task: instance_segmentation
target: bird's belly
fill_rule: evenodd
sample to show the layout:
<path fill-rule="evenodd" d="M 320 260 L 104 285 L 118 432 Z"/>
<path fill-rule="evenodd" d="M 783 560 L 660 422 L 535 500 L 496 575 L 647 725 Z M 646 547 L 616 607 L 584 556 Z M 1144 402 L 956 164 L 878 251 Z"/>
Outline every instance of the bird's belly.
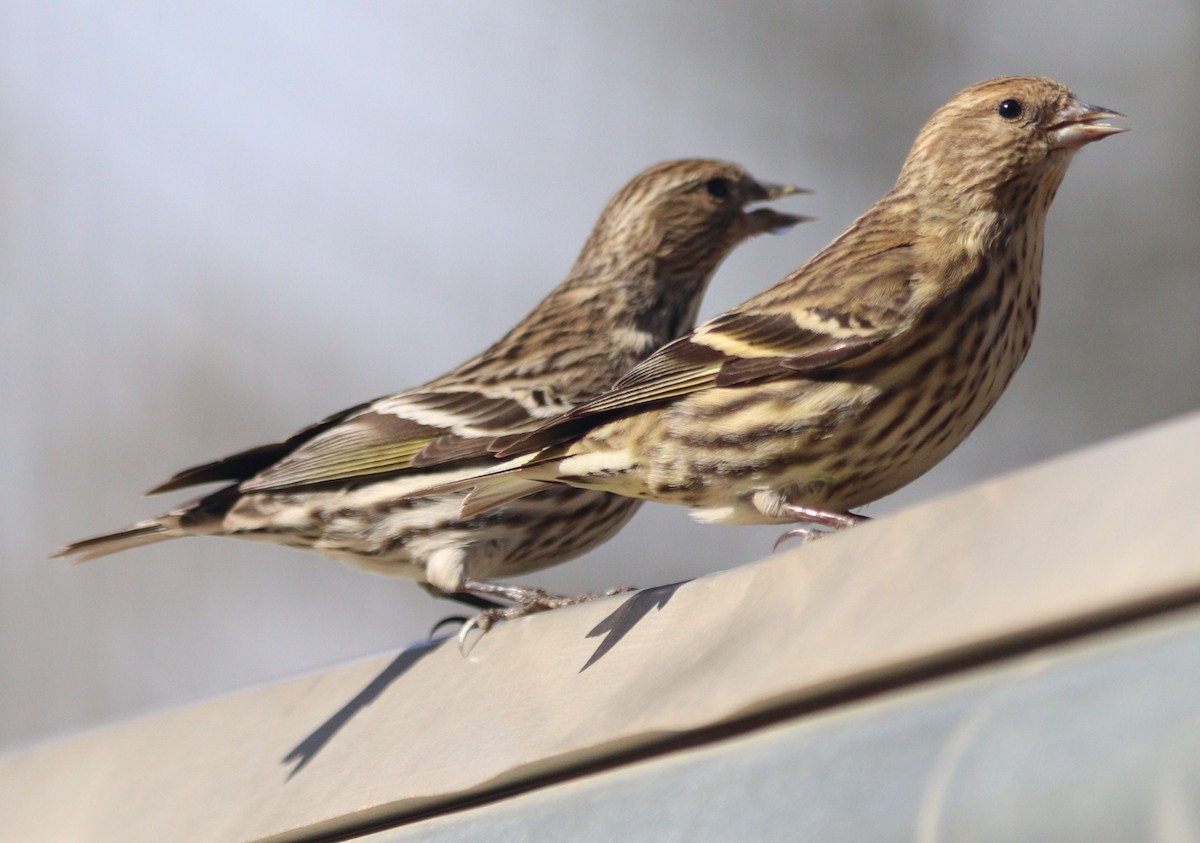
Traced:
<path fill-rule="evenodd" d="M 466 520 L 458 517 L 463 495 L 417 498 L 399 498 L 385 481 L 348 489 L 247 494 L 227 513 L 224 525 L 229 536 L 270 542 L 318 552 L 369 572 L 426 581 L 429 561 L 452 556 L 460 577 L 487 579 L 533 571 L 576 557 L 611 537 L 626 523 L 640 505 L 638 501 L 570 487 L 555 487 Z"/>
<path fill-rule="evenodd" d="M 739 524 L 780 522 L 789 519 L 763 500 L 795 503 L 842 512 L 889 495 L 929 470 L 960 444 L 993 407 L 1024 354 L 1004 354 L 1014 346 L 1002 342 L 982 352 L 982 360 L 965 360 L 948 349 L 926 367 L 907 366 L 868 380 L 827 382 L 787 381 L 745 389 L 714 389 L 681 403 L 667 419 L 667 434 L 655 445 L 645 477 L 645 496 L 691 506 L 700 520 Z"/>
<path fill-rule="evenodd" d="M 653 447 L 645 481 L 647 496 L 691 506 L 699 520 L 741 524 L 770 523 L 789 519 L 762 511 L 753 499 L 763 491 L 786 490 L 788 498 L 817 506 L 830 506 L 831 478 L 853 461 L 853 432 L 877 393 L 871 385 L 842 382 L 817 383 L 795 380 L 742 388 L 714 389 L 688 398 L 667 415 L 664 438 Z"/>

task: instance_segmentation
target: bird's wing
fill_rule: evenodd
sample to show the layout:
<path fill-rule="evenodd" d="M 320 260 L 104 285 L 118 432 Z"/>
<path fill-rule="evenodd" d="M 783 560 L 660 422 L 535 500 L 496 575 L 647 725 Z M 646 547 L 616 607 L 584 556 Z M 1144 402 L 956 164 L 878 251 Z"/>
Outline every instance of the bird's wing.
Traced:
<path fill-rule="evenodd" d="M 809 266 L 796 272 L 807 274 L 806 283 L 797 288 L 795 274 L 747 303 L 698 327 L 692 334 L 668 344 L 622 377 L 611 390 L 528 433 L 504 437 L 491 445 L 500 458 L 562 443 L 609 419 L 654 404 L 715 387 L 732 387 L 781 378 L 832 378 L 881 358 L 912 317 L 911 296 L 912 261 L 905 249 L 899 248 L 872 255 L 872 275 L 857 285 L 830 286 L 825 279 L 839 270 L 838 265 Z M 830 288 L 851 291 L 840 299 L 829 299 Z"/>
<path fill-rule="evenodd" d="M 216 460 L 187 468 L 176 473 L 166 481 L 149 490 L 146 494 L 156 494 L 219 481 L 240 481 L 252 476 L 294 451 L 305 443 L 370 406 L 372 402 L 366 402 L 331 415 L 320 421 L 301 429 L 284 441 L 250 448 Z"/>
<path fill-rule="evenodd" d="M 242 483 L 241 490 L 251 492 L 358 479 L 488 456 L 487 443 L 497 435 L 536 426 L 541 419 L 514 398 L 489 396 L 473 391 L 428 391 L 403 393 L 376 401 L 361 411 L 321 431 Z"/>
<path fill-rule="evenodd" d="M 240 451 L 221 459 L 184 469 L 147 493 L 154 494 L 219 481 L 244 481 L 243 490 L 262 490 L 351 479 L 487 455 L 486 444 L 497 435 L 534 426 L 544 419 L 509 397 L 489 397 L 476 392 L 428 391 L 395 394 L 343 410 L 304 428 L 283 441 Z"/>

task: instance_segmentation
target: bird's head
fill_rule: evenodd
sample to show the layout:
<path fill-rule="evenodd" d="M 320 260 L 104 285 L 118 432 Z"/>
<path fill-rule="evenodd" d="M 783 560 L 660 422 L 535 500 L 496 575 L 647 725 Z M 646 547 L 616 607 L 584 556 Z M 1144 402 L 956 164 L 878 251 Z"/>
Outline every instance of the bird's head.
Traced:
<path fill-rule="evenodd" d="M 1086 144 L 1127 130 L 1103 121 L 1124 116 L 1110 109 L 1083 103 L 1063 84 L 1044 77 L 1015 76 L 993 79 L 967 87 L 934 113 L 919 134 L 901 172 L 899 184 L 920 193 L 959 204 L 965 201 L 976 207 L 1008 201 L 1034 189 L 1053 197 L 1072 155 Z"/>
<path fill-rule="evenodd" d="M 802 188 L 759 181 L 738 164 L 712 159 L 685 159 L 660 163 L 641 172 L 609 201 L 595 232 L 605 243 L 626 254 L 650 257 L 668 274 L 710 273 L 731 250 L 747 238 L 763 232 L 781 232 L 811 218 L 754 205 L 790 195 L 810 192 Z"/>

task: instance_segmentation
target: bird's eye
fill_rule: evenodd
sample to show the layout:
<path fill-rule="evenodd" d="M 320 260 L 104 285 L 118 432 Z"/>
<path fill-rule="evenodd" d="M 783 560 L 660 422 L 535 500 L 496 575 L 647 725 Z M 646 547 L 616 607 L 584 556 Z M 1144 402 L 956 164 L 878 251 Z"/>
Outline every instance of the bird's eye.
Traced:
<path fill-rule="evenodd" d="M 715 199 L 722 201 L 726 200 L 730 195 L 732 191 L 731 185 L 729 181 L 723 178 L 714 178 L 707 181 L 704 185 L 705 190 Z"/>
<path fill-rule="evenodd" d="M 997 113 L 1003 118 L 1007 120 L 1014 120 L 1020 118 L 1024 111 L 1024 106 L 1019 100 L 1013 99 L 1005 99 L 998 104 Z"/>

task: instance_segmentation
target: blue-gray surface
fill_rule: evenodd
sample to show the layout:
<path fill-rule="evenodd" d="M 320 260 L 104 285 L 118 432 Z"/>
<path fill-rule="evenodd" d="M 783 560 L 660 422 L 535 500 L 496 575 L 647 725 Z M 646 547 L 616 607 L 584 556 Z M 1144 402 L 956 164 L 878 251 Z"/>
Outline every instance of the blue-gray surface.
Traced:
<path fill-rule="evenodd" d="M 550 787 L 494 804 L 367 837 L 370 843 L 461 840 L 690 841 L 777 840 L 846 841 L 1187 841 L 1200 840 L 1200 612 L 1128 627 L 1066 646 L 1046 649 L 965 675 L 757 732 L 742 738 Z"/>

